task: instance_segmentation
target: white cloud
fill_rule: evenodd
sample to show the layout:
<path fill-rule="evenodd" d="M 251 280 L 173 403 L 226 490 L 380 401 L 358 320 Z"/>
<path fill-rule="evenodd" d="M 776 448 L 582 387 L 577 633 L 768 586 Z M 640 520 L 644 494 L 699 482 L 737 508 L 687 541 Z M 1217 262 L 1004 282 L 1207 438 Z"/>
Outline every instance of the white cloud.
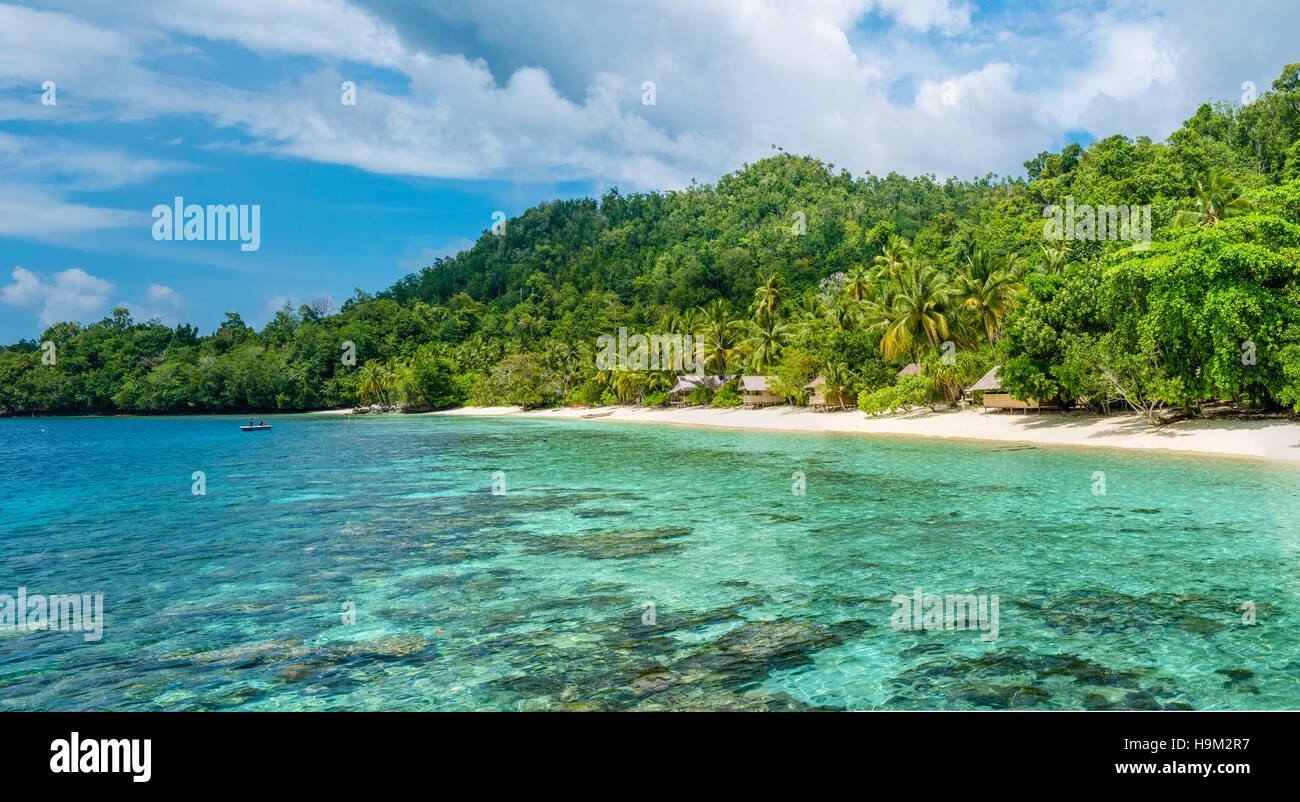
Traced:
<path fill-rule="evenodd" d="M 20 237 L 65 244 L 71 235 L 135 225 L 147 228 L 151 219 L 148 212 L 108 208 L 67 200 L 67 193 L 75 191 L 101 191 L 147 180 L 165 172 L 189 167 L 181 163 L 131 156 L 122 149 L 80 144 L 56 137 L 27 137 L 0 133 L 0 216 L 0 236 Z"/>
<path fill-rule="evenodd" d="M 948 0 L 880 0 L 879 4 L 882 12 L 890 15 L 903 24 L 920 31 L 925 31 L 935 28 L 947 34 L 957 33 L 969 28 L 971 7 L 965 2 L 953 3 Z"/>
<path fill-rule="evenodd" d="M 70 234 L 139 225 L 145 231 L 150 223 L 149 213 L 143 212 L 103 208 L 65 201 L 56 193 L 39 186 L 0 183 L 0 237 L 6 236 L 27 238 L 67 245 Z"/>
<path fill-rule="evenodd" d="M 147 288 L 144 303 L 121 302 L 117 305 L 131 310 L 133 320 L 140 322 L 156 319 L 169 326 L 173 326 L 180 322 L 178 312 L 191 305 L 190 299 L 170 287 L 154 283 Z"/>
<path fill-rule="evenodd" d="M 83 320 L 89 317 L 96 317 L 101 313 L 114 286 L 111 282 L 90 275 L 77 267 L 55 273 L 48 282 L 22 267 L 15 267 L 11 275 L 13 283 L 0 288 L 0 301 L 10 305 L 24 307 L 40 305 L 39 321 L 43 326 L 62 321 Z"/>
<path fill-rule="evenodd" d="M 1167 135 L 1207 97 L 1234 97 L 1243 79 L 1265 86 L 1291 55 L 1298 11 L 1283 1 L 1245 0 L 1228 27 L 1204 24 L 1209 3 L 1130 0 L 1035 10 L 978 11 L 966 0 L 839 0 L 801 4 L 779 0 L 667 0 L 657 4 L 611 0 L 532 5 L 503 0 L 411 4 L 379 0 L 190 0 L 155 0 L 111 7 L 54 0 L 78 15 L 0 6 L 0 86 L 37 86 L 45 74 L 68 75 L 67 105 L 60 94 L 59 119 L 142 120 L 184 114 L 245 132 L 256 150 L 387 173 L 450 178 L 565 179 L 620 183 L 626 188 L 676 188 L 695 177 L 706 181 L 768 153 L 771 142 L 860 172 L 955 175 L 1019 171 L 1023 158 L 1061 143 L 1066 132 L 1082 126 L 1095 134 Z M 309 71 L 262 84 L 226 81 L 203 40 L 231 41 L 269 58 L 290 54 Z M 161 72 L 148 57 L 192 49 L 214 69 L 179 75 Z M 50 119 L 33 94 L 31 101 L 0 100 L 0 116 Z M 339 83 L 358 80 L 357 106 L 339 103 Z M 357 63 L 395 76 L 388 84 L 355 75 Z M 656 105 L 641 105 L 641 84 L 656 82 Z M 111 168 L 117 174 L 163 169 L 147 164 Z M 944 101 L 944 86 L 955 87 L 955 102 Z"/>
<path fill-rule="evenodd" d="M 154 284 L 150 284 L 147 290 L 146 297 L 151 304 L 160 304 L 175 309 L 188 305 L 188 299 L 168 286 Z"/>

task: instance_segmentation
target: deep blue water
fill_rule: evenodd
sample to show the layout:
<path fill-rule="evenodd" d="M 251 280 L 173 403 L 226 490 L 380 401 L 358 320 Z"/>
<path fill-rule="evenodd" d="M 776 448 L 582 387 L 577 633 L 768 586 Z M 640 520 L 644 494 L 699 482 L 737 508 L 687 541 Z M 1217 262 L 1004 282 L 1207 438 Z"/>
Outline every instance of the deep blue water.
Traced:
<path fill-rule="evenodd" d="M 234 417 L 0 420 L 0 594 L 104 594 L 103 639 L 65 631 L 0 631 L 0 709 L 677 709 L 1300 708 L 1300 620 L 1297 616 L 1300 471 L 1285 466 L 1208 458 L 871 437 L 694 430 L 649 425 L 479 418 L 284 416 L 266 433 L 240 433 Z M 891 598 L 920 586 L 924 593 L 999 596 L 998 637 L 985 642 L 976 630 L 895 630 Z M 194 471 L 205 472 L 206 495 L 193 495 Z M 806 495 L 792 494 L 793 473 L 805 474 Z M 504 474 L 505 494 L 491 492 L 496 470 Z M 1242 622 L 1245 602 L 1254 604 L 1255 624 Z M 1097 471 L 1105 473 L 1106 494 L 1094 494 Z"/>

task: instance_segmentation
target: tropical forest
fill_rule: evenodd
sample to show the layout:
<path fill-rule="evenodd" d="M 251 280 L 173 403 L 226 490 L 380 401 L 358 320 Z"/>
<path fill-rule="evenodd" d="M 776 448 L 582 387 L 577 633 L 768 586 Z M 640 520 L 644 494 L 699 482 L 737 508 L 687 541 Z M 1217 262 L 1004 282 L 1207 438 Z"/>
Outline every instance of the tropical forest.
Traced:
<path fill-rule="evenodd" d="M 1029 157 L 1020 176 L 971 179 L 861 175 L 774 146 L 771 155 L 716 180 L 669 192 L 621 193 L 541 204 L 481 235 L 473 246 L 376 291 L 359 290 L 336 307 L 327 299 L 280 311 L 258 330 L 232 311 L 214 332 L 135 319 L 125 307 L 98 321 L 64 321 L 0 350 L 0 415 L 295 411 L 372 405 L 408 410 L 473 405 L 553 406 L 668 403 L 679 370 L 598 369 L 596 338 L 617 332 L 694 334 L 705 373 L 768 375 L 771 389 L 794 405 L 806 403 L 814 376 L 870 414 L 949 403 L 997 365 L 1003 391 L 1071 408 L 1137 412 L 1155 423 L 1217 410 L 1282 414 L 1300 412 L 1300 64 L 1291 64 L 1253 103 L 1207 102 L 1162 141 L 1114 136 Z M 1150 241 L 1099 236 L 1046 237 L 1050 208 L 1149 207 Z M 733 380 L 716 390 L 695 387 L 690 402 L 723 406 L 741 403 Z"/>

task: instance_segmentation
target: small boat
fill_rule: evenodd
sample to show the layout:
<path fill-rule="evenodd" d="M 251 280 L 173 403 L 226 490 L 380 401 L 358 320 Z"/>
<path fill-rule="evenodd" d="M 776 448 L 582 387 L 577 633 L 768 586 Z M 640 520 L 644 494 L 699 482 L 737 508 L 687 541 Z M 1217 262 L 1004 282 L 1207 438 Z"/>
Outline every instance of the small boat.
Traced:
<path fill-rule="evenodd" d="M 250 431 L 269 430 L 272 428 L 270 424 L 261 424 L 257 425 L 242 425 L 239 427 L 241 431 Z"/>

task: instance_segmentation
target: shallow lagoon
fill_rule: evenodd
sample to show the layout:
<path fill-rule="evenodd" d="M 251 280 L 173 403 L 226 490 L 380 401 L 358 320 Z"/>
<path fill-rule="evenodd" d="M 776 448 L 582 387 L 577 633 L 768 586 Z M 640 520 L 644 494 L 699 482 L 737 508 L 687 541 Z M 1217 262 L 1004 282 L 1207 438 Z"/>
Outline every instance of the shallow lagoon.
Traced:
<path fill-rule="evenodd" d="M 0 631 L 0 709 L 1001 709 L 1300 708 L 1300 631 L 1297 624 L 1300 470 L 1288 466 L 1197 457 L 880 437 L 697 430 L 648 425 L 488 418 L 280 416 L 271 432 L 239 433 L 237 417 L 0 420 L 0 593 L 104 593 L 104 639 L 87 643 L 79 633 Z M 985 642 L 973 631 L 897 631 L 891 597 L 924 593 L 999 595 L 998 638 Z M 194 471 L 205 473 L 206 495 L 192 495 Z M 796 470 L 805 475 L 806 495 L 791 493 Z M 1244 625 L 1242 603 L 1253 602 L 1256 624 Z M 495 471 L 504 472 L 505 494 L 492 493 Z M 1105 473 L 1106 494 L 1094 494 L 1097 471 Z"/>

